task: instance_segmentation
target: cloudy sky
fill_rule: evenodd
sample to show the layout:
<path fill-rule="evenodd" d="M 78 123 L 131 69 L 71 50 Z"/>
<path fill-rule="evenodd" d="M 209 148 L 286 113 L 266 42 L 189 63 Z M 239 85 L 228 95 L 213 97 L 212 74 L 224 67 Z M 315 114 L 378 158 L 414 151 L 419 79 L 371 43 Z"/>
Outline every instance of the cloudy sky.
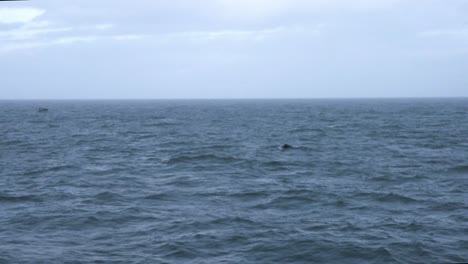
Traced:
<path fill-rule="evenodd" d="M 468 1 L 464 0 L 140 0 L 136 1 L 110 0 L 91 1 L 87 0 L 33 0 L 24 2 L 0 2 L 0 99 L 105 99 L 212 98 L 311 98 L 334 97 L 445 97 L 468 96 Z"/>

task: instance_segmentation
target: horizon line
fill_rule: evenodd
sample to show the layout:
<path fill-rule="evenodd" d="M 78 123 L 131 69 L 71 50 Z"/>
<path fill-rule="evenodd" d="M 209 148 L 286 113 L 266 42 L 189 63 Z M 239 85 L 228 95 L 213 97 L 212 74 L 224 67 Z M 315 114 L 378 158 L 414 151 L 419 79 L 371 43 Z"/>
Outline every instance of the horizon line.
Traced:
<path fill-rule="evenodd" d="M 0 98 L 0 101 L 156 101 L 160 100 L 171 101 L 181 100 L 185 101 L 190 100 L 348 100 L 371 99 L 468 99 L 468 95 L 466 96 L 423 96 L 381 97 L 306 97 L 302 98 L 294 97 L 275 97 L 267 98 L 269 97 L 240 98 L 224 98 L 220 97 L 210 98 Z"/>

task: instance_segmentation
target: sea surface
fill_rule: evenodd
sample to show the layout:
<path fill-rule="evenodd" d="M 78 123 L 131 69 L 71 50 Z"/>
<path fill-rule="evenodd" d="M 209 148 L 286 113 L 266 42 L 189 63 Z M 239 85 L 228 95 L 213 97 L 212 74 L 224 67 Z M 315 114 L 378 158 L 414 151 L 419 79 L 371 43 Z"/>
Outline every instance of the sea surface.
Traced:
<path fill-rule="evenodd" d="M 199 100 L 147 101 L 0 101 L 0 263 L 445 263 L 468 262 L 468 99 L 372 99 L 324 100 Z M 39 107 L 49 108 L 48 112 L 36 112 Z M 290 144 L 292 148 L 281 150 L 282 144 Z"/>

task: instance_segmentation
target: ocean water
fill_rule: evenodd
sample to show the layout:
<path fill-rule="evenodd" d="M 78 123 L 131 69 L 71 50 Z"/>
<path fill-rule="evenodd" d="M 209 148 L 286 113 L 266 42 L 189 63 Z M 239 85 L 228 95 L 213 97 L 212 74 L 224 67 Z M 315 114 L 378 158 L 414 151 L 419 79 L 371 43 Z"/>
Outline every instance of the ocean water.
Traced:
<path fill-rule="evenodd" d="M 313 100 L 85 101 L 0 101 L 0 263 L 443 263 L 468 262 L 468 99 L 377 99 L 373 100 Z M 49 107 L 48 113 L 36 112 L 39 107 Z M 293 148 L 280 150 L 281 144 L 291 144 Z"/>

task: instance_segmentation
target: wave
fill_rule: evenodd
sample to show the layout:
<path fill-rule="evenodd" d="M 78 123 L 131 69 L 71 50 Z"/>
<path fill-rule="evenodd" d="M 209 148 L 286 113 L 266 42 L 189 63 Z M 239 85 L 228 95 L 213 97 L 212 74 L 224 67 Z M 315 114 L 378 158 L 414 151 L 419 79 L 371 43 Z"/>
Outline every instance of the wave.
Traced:
<path fill-rule="evenodd" d="M 275 106 L 271 103 L 259 102 L 241 104 L 199 101 L 195 103 L 157 102 L 122 103 L 100 102 L 82 106 L 78 103 L 63 103 L 63 112 L 44 116 L 26 115 L 15 109 L 0 117 L 0 216 L 4 232 L 0 232 L 1 245 L 7 252 L 0 256 L 0 262 L 27 263 L 33 260 L 40 263 L 72 262 L 80 258 L 83 262 L 234 263 L 384 263 L 461 262 L 467 258 L 464 227 L 468 220 L 466 198 L 468 161 L 463 162 L 468 122 L 457 122 L 450 109 L 454 104 L 444 104 L 445 112 L 437 108 L 421 110 L 435 114 L 422 120 L 420 111 L 410 102 L 401 107 L 397 105 L 386 108 L 384 101 L 371 104 L 377 113 L 368 113 L 364 102 L 317 101 L 308 103 L 286 103 Z M 388 127 L 390 131 L 383 129 L 384 124 L 398 123 L 404 128 Z M 288 143 L 295 148 L 282 151 L 277 148 Z M 39 125 L 28 122 L 36 119 L 47 121 Z M 58 129 L 48 127 L 49 123 L 60 125 Z"/>
<path fill-rule="evenodd" d="M 233 157 L 225 157 L 212 154 L 205 154 L 203 155 L 184 155 L 178 156 L 163 160 L 164 165 L 165 164 L 172 165 L 184 163 L 192 163 L 205 161 L 218 162 L 225 162 L 229 163 L 236 162 L 240 162 L 245 161 L 245 160 Z"/>
<path fill-rule="evenodd" d="M 261 223 L 257 223 L 257 222 L 247 218 L 238 216 L 236 217 L 224 217 L 215 219 L 207 223 L 210 223 L 208 224 L 221 225 L 226 225 L 231 226 L 232 224 L 241 225 L 247 225 L 252 226 L 252 225 L 256 226 L 257 225 L 261 225 Z"/>
<path fill-rule="evenodd" d="M 111 201 L 123 198 L 124 197 L 120 195 L 113 192 L 107 191 L 103 192 L 102 192 L 95 195 L 94 198 L 98 200 L 105 201 Z"/>
<path fill-rule="evenodd" d="M 400 194 L 392 193 L 386 193 L 388 194 L 382 193 L 361 193 L 354 195 L 358 197 L 362 196 L 369 198 L 376 201 L 388 203 L 415 203 L 420 202 L 419 200 L 406 196 Z"/>
<path fill-rule="evenodd" d="M 462 174 L 468 174 L 468 165 L 466 166 L 461 166 L 453 167 L 449 169 L 448 170 L 449 173 Z"/>
<path fill-rule="evenodd" d="M 163 193 L 159 194 L 155 194 L 144 196 L 143 199 L 150 200 L 167 200 L 170 196 L 170 195 Z"/>
<path fill-rule="evenodd" d="M 226 196 L 230 197 L 235 198 L 243 200 L 251 200 L 268 197 L 272 194 L 270 192 L 260 191 L 247 191 L 245 192 L 241 192 L 231 193 Z"/>
<path fill-rule="evenodd" d="M 27 142 L 20 140 L 11 140 L 7 141 L 0 141 L 0 146 L 3 147 L 15 146 L 20 145 L 26 143 L 27 143 Z"/>
<path fill-rule="evenodd" d="M 458 210 L 468 209 L 467 205 L 464 204 L 466 203 L 458 202 L 443 202 L 445 203 L 440 203 L 429 207 L 429 210 L 447 212 L 452 212 Z"/>
<path fill-rule="evenodd" d="M 4 195 L 0 195 L 0 203 L 15 203 L 34 202 L 42 202 L 42 200 L 40 197 L 33 195 L 14 196 Z"/>
<path fill-rule="evenodd" d="M 260 209 L 269 209 L 274 208 L 286 210 L 297 210 L 298 208 L 309 207 L 311 203 L 318 203 L 317 194 L 311 193 L 310 194 L 296 195 L 281 195 L 269 200 L 269 201 L 253 206 L 253 208 Z"/>
<path fill-rule="evenodd" d="M 322 128 L 297 128 L 299 129 L 294 129 L 289 131 L 289 133 L 293 134 L 298 133 L 317 133 L 321 134 L 325 133 L 325 130 Z M 337 127 L 335 126 L 327 126 L 330 128 Z"/>
<path fill-rule="evenodd" d="M 43 169 L 28 171 L 21 174 L 21 175 L 26 176 L 31 176 L 46 173 L 56 172 L 68 170 L 73 170 L 77 168 L 75 166 L 67 165 L 58 165 L 60 166 L 55 166 Z"/>
<path fill-rule="evenodd" d="M 176 126 L 182 124 L 176 121 L 178 120 L 170 119 L 162 118 L 164 119 L 157 119 L 157 122 L 152 123 L 148 123 L 144 124 L 144 127 L 159 127 Z"/>
<path fill-rule="evenodd" d="M 389 194 L 380 196 L 376 199 L 382 202 L 397 202 L 406 203 L 419 202 L 419 200 L 408 197 L 403 195 L 392 193 Z"/>
<path fill-rule="evenodd" d="M 136 139 L 140 140 L 149 139 L 154 139 L 158 138 L 158 135 L 156 134 L 146 134 L 144 135 L 139 135 Z"/>

